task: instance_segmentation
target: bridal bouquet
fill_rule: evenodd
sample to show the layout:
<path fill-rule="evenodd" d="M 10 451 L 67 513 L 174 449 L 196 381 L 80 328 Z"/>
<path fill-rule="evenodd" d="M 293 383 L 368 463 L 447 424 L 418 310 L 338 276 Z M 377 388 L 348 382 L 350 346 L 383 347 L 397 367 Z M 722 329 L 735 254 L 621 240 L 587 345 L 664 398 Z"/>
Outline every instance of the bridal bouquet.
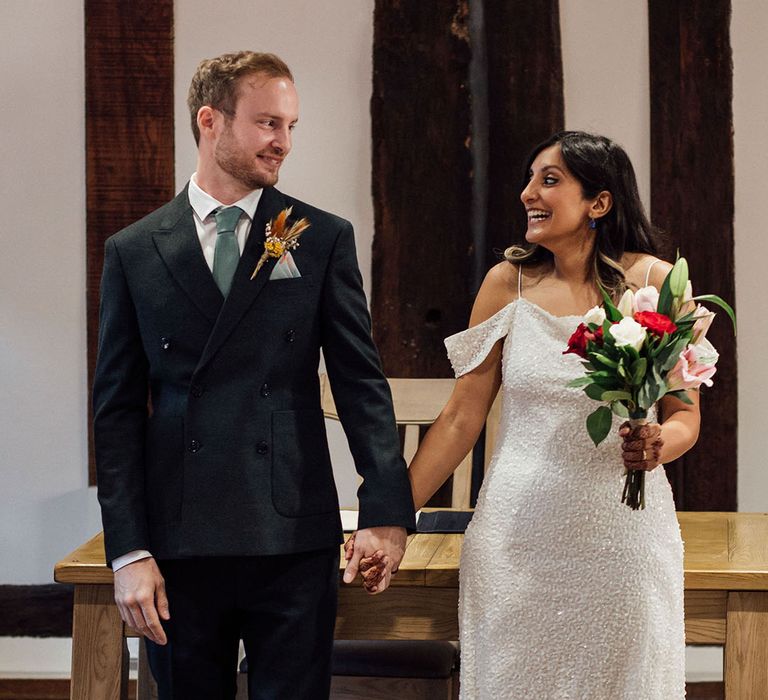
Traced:
<path fill-rule="evenodd" d="M 646 422 L 649 409 L 665 395 L 671 395 L 686 403 L 691 404 L 686 392 L 704 385 L 711 386 L 719 354 L 705 337 L 715 315 L 696 301 L 712 302 L 725 310 L 735 327 L 735 316 L 731 307 L 718 296 L 708 294 L 692 297 L 686 258 L 678 258 L 659 290 L 650 286 L 634 292 L 627 290 L 616 306 L 602 287 L 604 303 L 589 310 L 572 336 L 564 353 L 573 353 L 583 358 L 586 374 L 569 383 L 568 387 L 582 387 L 588 397 L 604 403 L 586 418 L 586 428 L 596 446 L 610 433 L 613 413 L 628 419 L 633 427 Z M 628 470 L 621 500 L 635 510 L 644 508 L 644 470 Z"/>

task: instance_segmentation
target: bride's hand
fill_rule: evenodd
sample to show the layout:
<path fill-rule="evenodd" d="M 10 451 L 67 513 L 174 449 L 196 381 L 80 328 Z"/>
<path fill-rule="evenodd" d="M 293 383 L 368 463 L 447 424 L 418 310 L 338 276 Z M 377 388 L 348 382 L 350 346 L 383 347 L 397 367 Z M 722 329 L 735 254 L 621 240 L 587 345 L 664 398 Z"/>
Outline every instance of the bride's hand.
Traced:
<path fill-rule="evenodd" d="M 657 423 L 649 423 L 631 428 L 629 422 L 624 422 L 619 429 L 619 435 L 623 439 L 622 448 L 622 454 L 624 465 L 627 470 L 641 470 L 650 471 L 656 468 L 660 462 L 661 449 L 664 443 L 661 434 L 661 426 Z"/>
<path fill-rule="evenodd" d="M 388 560 L 383 554 L 382 550 L 377 550 L 374 554 L 368 557 L 361 558 L 358 570 L 363 580 L 363 585 L 367 592 L 371 593 L 375 591 L 379 583 L 384 579 Z M 353 531 L 344 545 L 344 550 L 345 560 L 348 561 L 353 557 L 355 540 L 357 531 Z"/>

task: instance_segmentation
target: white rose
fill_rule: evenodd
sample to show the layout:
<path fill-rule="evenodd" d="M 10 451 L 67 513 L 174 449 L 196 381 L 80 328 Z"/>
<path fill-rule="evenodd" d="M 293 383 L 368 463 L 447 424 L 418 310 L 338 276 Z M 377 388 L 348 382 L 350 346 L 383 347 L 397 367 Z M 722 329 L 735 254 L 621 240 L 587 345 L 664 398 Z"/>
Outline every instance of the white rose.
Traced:
<path fill-rule="evenodd" d="M 614 337 L 617 346 L 631 346 L 638 350 L 641 348 L 646 336 L 646 332 L 645 328 L 633 319 L 629 317 L 625 317 L 618 323 L 613 325 L 609 328 L 609 332 Z"/>
<path fill-rule="evenodd" d="M 617 307 L 618 309 L 624 317 L 632 317 L 634 313 L 634 295 L 631 289 L 627 289 L 619 302 Z"/>
<path fill-rule="evenodd" d="M 586 325 L 593 324 L 600 326 L 603 324 L 606 319 L 606 313 L 602 306 L 595 306 L 586 313 L 583 318 L 583 321 Z"/>
<path fill-rule="evenodd" d="M 659 292 L 654 286 L 648 286 L 640 289 L 636 292 L 634 300 L 635 308 L 637 312 L 647 311 L 656 312 L 657 310 L 659 297 Z"/>

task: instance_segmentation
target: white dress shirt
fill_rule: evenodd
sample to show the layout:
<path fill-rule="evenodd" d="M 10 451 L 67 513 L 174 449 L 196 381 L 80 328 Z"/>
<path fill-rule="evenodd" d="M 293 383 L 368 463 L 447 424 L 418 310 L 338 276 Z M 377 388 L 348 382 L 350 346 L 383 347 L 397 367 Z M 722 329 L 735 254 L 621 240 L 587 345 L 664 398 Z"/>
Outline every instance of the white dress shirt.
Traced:
<path fill-rule="evenodd" d="M 212 272 L 217 232 L 214 213 L 218 208 L 228 206 L 238 206 L 244 211 L 245 215 L 240 217 L 235 232 L 241 256 L 251 228 L 252 222 L 262 193 L 261 189 L 252 191 L 238 201 L 228 205 L 223 204 L 202 189 L 197 183 L 196 172 L 190 178 L 188 190 L 188 197 L 193 210 L 193 216 L 196 229 L 204 257 L 209 268 Z M 146 550 L 135 550 L 115 558 L 111 563 L 113 572 L 125 566 L 141 559 L 152 557 L 151 553 Z"/>

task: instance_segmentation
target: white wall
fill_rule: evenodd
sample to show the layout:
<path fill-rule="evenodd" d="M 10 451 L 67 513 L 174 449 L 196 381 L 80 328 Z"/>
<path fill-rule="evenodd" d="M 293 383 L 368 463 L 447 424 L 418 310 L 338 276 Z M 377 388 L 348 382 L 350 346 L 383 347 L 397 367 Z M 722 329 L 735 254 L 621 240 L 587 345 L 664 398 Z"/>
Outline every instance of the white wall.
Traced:
<path fill-rule="evenodd" d="M 84 87 L 82 2 L 59 2 L 40 0 L 4 0 L 0 39 L 0 58 L 2 87 L 0 145 L 3 163 L 0 172 L 3 254 L 0 258 L 0 387 L 0 583 L 49 583 L 55 561 L 100 529 L 99 518 L 87 486 L 85 292 Z"/>
<path fill-rule="evenodd" d="M 643 203 L 650 212 L 650 118 L 648 24 L 647 3 L 628 0 L 609 2 L 602 0 L 560 0 L 560 10 L 565 112 L 565 127 L 570 130 L 581 130 L 605 135 L 623 146 L 633 162 Z"/>
<path fill-rule="evenodd" d="M 766 158 L 768 151 L 768 92 L 765 88 L 765 69 L 768 59 L 765 39 L 768 35 L 768 4 L 761 0 L 733 0 L 731 34 L 734 68 L 735 236 L 736 294 L 739 317 L 738 346 L 738 502 L 739 510 L 765 512 L 768 508 L 768 469 L 765 464 L 768 451 L 768 433 L 766 429 L 768 385 L 768 373 L 765 362 L 768 337 L 768 315 L 765 311 L 765 270 L 768 259 L 768 235 L 765 212 Z M 709 186 L 717 187 L 717 179 L 707 178 Z"/>

